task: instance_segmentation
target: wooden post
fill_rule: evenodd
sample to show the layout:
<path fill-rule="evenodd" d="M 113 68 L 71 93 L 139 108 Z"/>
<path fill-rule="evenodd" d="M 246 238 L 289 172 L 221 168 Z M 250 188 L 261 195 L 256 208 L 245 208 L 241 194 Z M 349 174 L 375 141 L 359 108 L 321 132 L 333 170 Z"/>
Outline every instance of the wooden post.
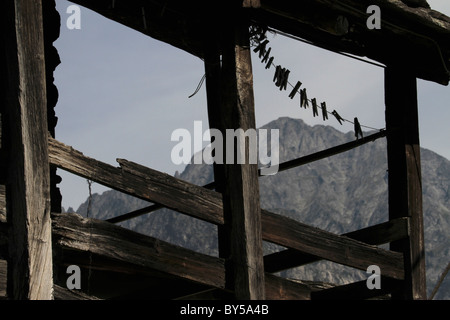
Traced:
<path fill-rule="evenodd" d="M 206 81 L 208 116 L 209 125 L 210 129 L 215 129 L 220 130 L 224 138 L 226 135 L 226 127 L 220 116 L 221 100 L 221 57 L 219 45 L 214 39 L 214 37 L 211 33 L 207 39 L 205 37 L 204 58 Z M 219 257 L 226 259 L 230 257 L 230 248 L 228 239 L 229 231 L 228 224 L 218 226 L 218 235 Z M 224 190 L 224 181 L 225 179 L 224 164 L 214 163 L 213 165 L 215 190 L 223 194 Z M 224 160 L 226 156 L 226 148 L 224 148 L 223 153 Z"/>
<path fill-rule="evenodd" d="M 403 287 L 400 293 L 393 295 L 394 298 L 405 299 L 426 299 L 425 258 L 422 201 L 422 189 L 420 151 L 418 120 L 417 86 L 415 76 L 408 73 L 406 68 L 387 67 L 385 73 L 385 92 L 386 114 L 389 185 L 389 220 L 408 216 L 410 225 L 410 234 L 408 238 L 391 243 L 391 250 L 404 253 L 405 273 L 405 279 Z"/>
<path fill-rule="evenodd" d="M 218 181 L 218 191 L 223 192 L 225 226 L 219 228 L 219 244 L 221 257 L 226 258 L 227 280 L 234 291 L 236 299 L 265 299 L 265 292 L 260 205 L 258 171 L 257 164 L 249 164 L 249 143 L 245 147 L 247 156 L 244 164 L 227 164 L 215 166 L 215 176 Z M 205 63 L 207 84 L 208 106 L 210 126 L 215 126 L 224 133 L 226 129 L 241 129 L 245 131 L 256 128 L 254 112 L 253 81 L 248 30 L 247 26 L 239 23 L 235 26 L 231 26 L 225 32 L 225 36 L 222 47 L 222 65 L 220 66 L 219 50 L 213 48 L 207 51 Z M 224 149 L 224 161 L 226 160 Z"/>
<path fill-rule="evenodd" d="M 38 0 L 6 0 L 1 3 L 1 18 L 3 23 L 2 42 L 4 44 L 1 62 L 6 73 L 2 76 L 1 89 L 4 101 L 1 112 L 5 115 L 6 129 L 4 133 L 4 141 L 8 156 L 6 161 L 7 203 L 7 220 L 9 227 L 9 246 L 7 292 L 9 299 L 53 299 L 53 278 L 50 204 L 47 111 L 43 30 L 42 3 Z"/>

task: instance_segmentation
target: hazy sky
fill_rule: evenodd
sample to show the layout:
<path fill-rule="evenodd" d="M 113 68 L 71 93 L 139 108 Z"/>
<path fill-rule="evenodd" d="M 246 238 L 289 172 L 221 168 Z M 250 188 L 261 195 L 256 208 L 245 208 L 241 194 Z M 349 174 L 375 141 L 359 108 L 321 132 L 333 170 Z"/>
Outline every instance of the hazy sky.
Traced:
<path fill-rule="evenodd" d="M 81 6 L 81 30 L 69 30 L 65 24 L 70 15 L 65 11 L 71 3 L 64 0 L 56 0 L 62 23 L 61 36 L 55 43 L 62 61 L 55 73 L 56 83 L 60 96 L 56 111 L 59 120 L 56 132 L 57 139 L 81 151 L 88 156 L 116 166 L 116 158 L 124 158 L 170 174 L 183 170 L 184 165 L 176 166 L 170 161 L 171 149 L 177 144 L 170 139 L 174 129 L 185 128 L 192 131 L 195 119 L 203 121 L 205 130 L 208 124 L 205 91 L 205 86 L 193 98 L 187 98 L 193 93 L 204 73 L 203 61 L 183 51 L 111 21 Z M 384 128 L 384 69 L 332 53 L 279 35 L 273 36 L 269 34 L 271 53 L 275 58 L 274 62 L 290 70 L 290 82 L 302 81 L 303 87 L 307 88 L 309 98 L 316 97 L 319 102 L 326 101 L 329 110 L 336 109 L 342 117 L 351 120 L 357 116 L 361 124 L 376 128 Z M 312 111 L 298 108 L 298 99 L 291 100 L 288 96 L 289 91 L 280 92 L 272 83 L 274 69 L 266 70 L 254 53 L 253 62 L 256 117 L 258 127 L 283 116 L 301 119 L 311 125 L 319 124 L 332 126 L 344 132 L 353 131 L 353 126 L 348 123 L 341 126 L 333 117 L 324 123 L 320 117 L 312 118 Z M 450 92 L 449 87 L 418 79 L 421 146 L 450 159 Z M 88 185 L 86 180 L 58 170 L 64 181 L 60 185 L 63 195 L 63 206 L 77 208 L 88 197 Z M 450 0 L 428 0 L 432 8 L 450 16 Z M 107 189 L 95 183 L 92 191 L 100 193 Z"/>

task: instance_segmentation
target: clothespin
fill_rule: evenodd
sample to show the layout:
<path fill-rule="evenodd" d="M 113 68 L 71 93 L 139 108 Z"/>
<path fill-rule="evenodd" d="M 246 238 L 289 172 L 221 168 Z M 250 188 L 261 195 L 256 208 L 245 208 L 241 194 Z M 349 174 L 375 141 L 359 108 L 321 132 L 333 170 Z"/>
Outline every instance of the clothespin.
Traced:
<path fill-rule="evenodd" d="M 274 81 L 276 86 L 280 88 L 280 90 L 286 89 L 287 87 L 288 79 L 290 71 L 285 68 L 282 68 L 282 67 L 278 65 L 276 68 L 276 69 L 273 80 Z"/>
<path fill-rule="evenodd" d="M 270 55 L 271 49 L 272 48 L 269 48 L 266 53 L 262 60 L 260 61 L 263 63 L 267 62 Z"/>
<path fill-rule="evenodd" d="M 306 91 L 306 88 L 305 88 L 300 91 L 300 105 L 301 107 L 307 109 L 305 108 L 309 105 Z"/>
<path fill-rule="evenodd" d="M 310 101 L 312 102 L 313 115 L 314 117 L 318 115 L 317 104 L 316 98 L 314 98 Z"/>
<path fill-rule="evenodd" d="M 283 68 L 280 77 L 280 91 L 282 90 L 286 90 L 287 88 L 288 80 L 290 72 L 290 70 Z"/>
<path fill-rule="evenodd" d="M 271 57 L 268 61 L 265 67 L 265 69 L 269 69 L 273 62 L 274 58 L 275 57 Z"/>
<path fill-rule="evenodd" d="M 341 125 L 344 124 L 341 122 L 345 120 L 338 114 L 336 110 L 333 110 L 332 114 L 333 114 Z"/>
<path fill-rule="evenodd" d="M 269 42 L 270 41 L 266 39 L 266 40 L 260 43 L 259 44 L 254 50 L 255 53 L 259 52 L 259 58 L 261 58 L 266 52 L 266 47 Z"/>
<path fill-rule="evenodd" d="M 323 102 L 321 104 L 322 111 L 323 121 L 327 120 L 328 118 L 328 114 L 326 106 L 326 104 L 327 103 Z"/>
<path fill-rule="evenodd" d="M 289 96 L 292 100 L 294 98 L 299 89 L 302 84 L 299 80 L 291 92 Z"/>
<path fill-rule="evenodd" d="M 276 68 L 275 73 L 273 78 L 273 82 L 278 83 L 280 75 L 282 69 L 280 65 L 276 66 Z"/>
<path fill-rule="evenodd" d="M 357 117 L 354 118 L 355 135 L 355 136 L 357 140 L 360 134 L 361 138 L 363 138 L 363 133 L 359 122 Z"/>

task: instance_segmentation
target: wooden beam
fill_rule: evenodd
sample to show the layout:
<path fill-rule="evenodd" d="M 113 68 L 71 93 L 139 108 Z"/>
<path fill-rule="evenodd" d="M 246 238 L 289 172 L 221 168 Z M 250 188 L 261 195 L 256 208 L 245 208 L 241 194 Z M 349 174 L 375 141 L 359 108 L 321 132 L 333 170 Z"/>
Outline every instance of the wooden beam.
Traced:
<path fill-rule="evenodd" d="M 434 81 L 440 84 L 447 85 L 450 79 L 449 67 L 450 46 L 448 40 L 450 33 L 450 18 L 434 10 L 422 8 L 412 8 L 397 0 L 379 0 L 376 4 L 380 7 L 382 14 L 382 28 L 376 31 L 368 29 L 366 23 L 369 16 L 366 11 L 369 6 L 375 4 L 370 0 L 310 0 L 291 2 L 281 2 L 274 0 L 262 0 L 260 10 L 254 10 L 252 18 L 262 24 L 306 40 L 312 44 L 332 51 L 343 52 L 371 59 L 387 65 L 395 61 L 407 67 L 419 78 Z M 349 28 L 342 30 L 336 27 L 339 18 L 344 18 L 351 23 Z"/>
<path fill-rule="evenodd" d="M 369 266 L 374 264 L 380 267 L 383 275 L 397 279 L 403 279 L 404 275 L 402 254 L 381 249 L 344 236 L 337 236 L 331 233 L 301 223 L 282 216 L 267 212 L 263 210 L 263 234 L 265 240 L 315 256 L 366 271 Z"/>
<path fill-rule="evenodd" d="M 393 241 L 407 238 L 409 233 L 408 218 L 400 218 L 393 220 L 348 233 L 342 235 L 349 238 L 363 242 L 367 244 L 376 245 L 384 244 Z M 293 249 L 288 249 L 281 251 L 264 256 L 264 264 L 266 272 L 270 272 L 273 273 L 315 262 L 321 260 L 316 256 L 303 253 Z"/>
<path fill-rule="evenodd" d="M 229 241 L 230 251 L 230 266 L 232 275 L 234 292 L 237 299 L 252 299 L 260 300 L 265 298 L 263 255 L 261 224 L 261 214 L 259 192 L 258 169 L 257 164 L 249 164 L 250 152 L 257 152 L 250 149 L 249 143 L 244 140 L 240 142 L 245 144 L 245 159 L 243 164 L 238 164 L 236 160 L 231 163 L 225 163 L 224 167 L 223 196 L 224 220 L 229 232 L 225 241 Z M 256 130 L 253 88 L 253 79 L 249 38 L 249 26 L 238 17 L 229 27 L 225 34 L 222 44 L 221 101 L 216 112 L 224 125 L 219 129 L 248 130 Z M 241 147 L 235 144 L 235 150 Z"/>
<path fill-rule="evenodd" d="M 146 236 L 104 221 L 83 218 L 76 214 L 53 214 L 53 235 L 55 252 L 60 263 L 69 263 L 98 270 L 111 271 L 122 273 L 154 275 L 160 273 L 206 285 L 215 288 L 226 290 L 225 273 L 225 263 L 224 259 L 214 257 L 202 254 Z M 310 296 L 310 290 L 308 286 L 268 274 L 264 283 L 269 299 L 298 299 L 307 300 Z M 79 252 L 90 256 L 83 259 Z"/>
<path fill-rule="evenodd" d="M 265 292 L 267 300 L 311 300 L 311 288 L 306 285 L 292 281 L 287 280 L 283 278 L 275 276 L 269 273 L 265 273 Z"/>
<path fill-rule="evenodd" d="M 101 300 L 99 298 L 92 296 L 86 294 L 80 291 L 76 290 L 70 290 L 66 288 L 56 285 L 54 285 L 54 299 L 57 300 L 71 301 L 90 300 L 96 300 L 94 301 Z"/>
<path fill-rule="evenodd" d="M 305 156 L 295 159 L 284 162 L 279 165 L 278 173 L 280 172 L 300 166 L 316 161 L 330 157 L 353 149 L 386 136 L 387 134 L 385 130 L 383 130 L 369 136 L 353 141 L 333 147 Z"/>
<path fill-rule="evenodd" d="M 219 193 L 196 186 L 168 175 L 121 159 L 122 168 L 117 168 L 85 156 L 79 152 L 49 137 L 50 162 L 60 168 L 120 191 L 148 201 L 157 202 L 156 199 L 166 206 L 200 219 L 218 225 L 224 224 L 222 197 Z M 372 257 L 372 264 L 381 263 L 392 258 L 392 265 L 385 266 L 395 278 L 403 278 L 402 261 L 402 254 L 394 253 L 368 245 L 364 243 L 308 226 L 294 220 L 271 213 L 265 210 L 261 210 L 263 240 L 269 241 L 326 259 L 358 268 L 362 268 L 361 259 L 357 258 L 356 252 L 360 252 L 366 257 Z M 351 251 L 355 253 L 352 257 L 345 254 L 334 254 L 337 249 L 341 252 Z M 308 239 L 315 239 L 318 241 L 307 241 Z M 307 240 L 306 246 L 301 244 Z M 176 197 L 170 195 L 173 191 Z M 363 270 L 367 269 L 367 264 Z"/>
<path fill-rule="evenodd" d="M 122 215 L 111 218 L 104 220 L 113 223 L 117 223 L 125 221 L 136 217 L 156 211 L 165 207 L 159 204 L 153 204 L 146 207 L 139 209 L 133 211 Z M 214 182 L 203 186 L 203 188 L 212 189 L 216 186 Z"/>
<path fill-rule="evenodd" d="M 206 92 L 208 115 L 208 120 L 210 129 L 219 130 L 224 138 L 226 135 L 226 125 L 221 117 L 222 99 L 222 84 L 221 50 L 219 42 L 211 29 L 204 38 L 204 62 L 206 82 Z M 225 259 L 231 256 L 230 228 L 230 224 L 218 225 L 218 244 L 219 256 Z M 213 162 L 214 179 L 213 183 L 216 191 L 223 194 L 225 187 L 225 168 L 223 163 Z M 226 148 L 222 149 L 223 159 L 226 159 Z M 227 273 L 227 277 L 231 278 L 231 273 Z M 232 278 L 227 281 L 232 283 Z M 214 154 L 218 151 L 214 149 Z"/>
<path fill-rule="evenodd" d="M 111 264 L 97 264 L 98 268 L 120 271 L 120 263 L 128 264 L 137 268 L 146 268 L 164 272 L 174 276 L 219 288 L 225 288 L 223 260 L 198 253 L 149 237 L 140 234 L 103 221 L 92 219 L 84 219 L 76 214 L 53 214 L 53 230 L 56 246 L 66 250 L 72 250 L 90 253 L 94 256 L 110 259 Z"/>
<path fill-rule="evenodd" d="M 244 8 L 229 5 L 239 3 L 234 1 L 198 1 L 194 3 L 180 0 L 166 1 L 160 0 L 148 1 L 128 0 L 102 1 L 74 0 L 73 2 L 91 9 L 107 18 L 203 58 L 203 43 L 204 33 L 213 30 L 217 31 L 229 20 L 245 11 L 250 21 L 259 23 L 306 40 L 315 45 L 334 51 L 338 51 L 366 57 L 384 64 L 389 64 L 393 58 L 403 58 L 405 64 L 421 78 L 447 85 L 449 81 L 449 67 L 450 46 L 447 41 L 450 34 L 450 18 L 431 9 L 409 7 L 399 0 L 377 0 L 376 4 L 380 6 L 382 13 L 382 30 L 368 30 L 366 23 L 368 18 L 367 9 L 374 2 L 370 0 L 306 0 L 302 1 L 248 0 L 242 1 Z M 339 18 L 346 18 L 350 23 L 348 28 L 335 28 Z"/>
<path fill-rule="evenodd" d="M 389 219 L 404 217 L 409 217 L 410 223 L 410 234 L 408 239 L 391 242 L 391 249 L 404 254 L 405 270 L 405 279 L 403 293 L 396 298 L 409 299 L 426 299 L 425 255 L 423 221 L 421 166 L 418 119 L 417 86 L 415 77 L 406 69 L 391 66 L 385 70 L 385 91 L 387 138 L 389 185 Z"/>
<path fill-rule="evenodd" d="M 334 147 L 324 150 L 302 157 L 281 163 L 277 172 L 281 172 L 287 170 L 316 161 L 347 151 L 386 136 L 386 131 L 384 130 L 369 136 Z M 154 204 L 141 209 L 136 210 L 132 212 L 105 220 L 112 223 L 117 223 L 162 209 L 164 206 L 158 204 Z M 208 112 L 209 116 L 210 128 L 218 129 L 220 126 L 220 119 L 214 119 L 216 113 L 215 110 L 218 104 L 212 100 L 213 98 L 213 94 L 208 93 L 208 108 L 212 108 Z M 215 181 L 203 186 L 205 188 L 210 189 L 214 189 L 218 192 L 222 193 L 223 187 L 219 187 L 222 185 L 221 178 L 220 170 L 223 170 L 223 165 L 214 163 L 214 173 Z M 205 63 L 207 92 L 213 91 L 215 89 L 207 88 L 213 86 L 211 77 L 216 77 L 212 75 L 207 76 L 212 72 L 214 62 L 209 62 L 208 54 L 206 51 Z M 259 176 L 262 176 L 259 168 Z M 224 150 L 224 158 L 225 156 L 226 150 Z M 211 125 L 215 123 L 217 125 Z"/>
<path fill-rule="evenodd" d="M 168 208 L 185 213 L 194 217 L 216 224 L 223 224 L 222 202 L 221 195 L 203 188 L 154 170 L 123 159 L 117 159 L 122 167 L 118 168 L 85 156 L 80 152 L 50 137 L 49 138 L 50 163 L 67 171 L 99 183 L 124 193 L 149 201 L 163 205 Z"/>
<path fill-rule="evenodd" d="M 73 3 L 78 4 L 95 12 L 107 18 L 155 39 L 162 41 L 196 56 L 202 57 L 201 42 L 196 33 L 204 26 L 198 22 L 200 16 L 207 17 L 204 12 L 210 10 L 212 1 L 201 1 L 197 7 L 185 1 L 177 1 L 177 3 L 162 1 L 118 0 L 108 1 L 73 0 Z"/>
<path fill-rule="evenodd" d="M 9 0 L 2 1 L 0 13 L 3 24 L 2 40 L 5 44 L 6 52 L 5 57 L 0 63 L 5 64 L 6 76 L 2 81 L 2 91 L 6 96 L 6 104 L 0 113 L 5 114 L 6 130 L 3 137 L 9 156 L 7 167 L 7 195 L 9 234 L 8 280 L 8 298 L 13 299 L 52 299 L 53 292 L 50 205 L 50 190 L 47 137 L 47 108 L 43 32 L 42 5 L 40 0 Z"/>

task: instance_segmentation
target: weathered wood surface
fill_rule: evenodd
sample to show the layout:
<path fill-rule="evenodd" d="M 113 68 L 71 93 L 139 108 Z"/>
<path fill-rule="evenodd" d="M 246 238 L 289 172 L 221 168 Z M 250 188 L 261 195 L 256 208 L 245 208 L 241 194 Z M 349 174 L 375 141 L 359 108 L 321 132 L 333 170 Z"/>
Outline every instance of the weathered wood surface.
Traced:
<path fill-rule="evenodd" d="M 234 285 L 234 291 L 237 299 L 248 299 L 261 300 L 265 298 L 263 255 L 261 224 L 261 213 L 259 192 L 258 169 L 257 163 L 251 164 L 249 160 L 251 151 L 248 143 L 241 141 L 245 146 L 243 151 L 245 155 L 244 163 L 240 164 L 235 160 L 231 164 L 224 164 L 223 189 L 223 202 L 224 222 L 229 233 L 226 238 L 230 246 L 230 263 L 227 267 L 227 272 L 231 272 Z M 247 23 L 236 19 L 230 27 L 223 42 L 221 80 L 221 102 L 218 109 L 214 110 L 221 119 L 224 126 L 219 129 L 241 129 L 245 131 L 256 128 L 253 88 L 253 78 L 250 47 Z M 235 159 L 240 143 L 234 149 Z"/>
<path fill-rule="evenodd" d="M 403 292 L 399 297 L 406 299 L 426 299 L 426 279 L 422 195 L 421 165 L 419 133 L 417 91 L 417 81 L 411 73 L 406 69 L 390 66 L 385 71 L 385 93 L 387 137 L 388 163 L 389 179 L 388 183 L 389 207 L 389 218 L 409 217 L 410 229 L 409 238 L 397 241 L 391 243 L 391 249 L 403 253 L 405 257 L 405 279 Z"/>
<path fill-rule="evenodd" d="M 344 236 L 338 236 L 328 232 L 292 220 L 285 217 L 264 211 L 263 214 L 263 230 L 264 240 L 268 241 L 309 254 L 314 255 L 335 262 L 367 271 L 367 267 L 373 264 L 378 265 L 383 271 L 383 275 L 399 279 L 403 279 L 404 275 L 403 264 L 403 255 L 398 253 L 387 251 Z"/>
<path fill-rule="evenodd" d="M 1 40 L 5 47 L 5 55 L 0 62 L 5 64 L 6 74 L 2 75 L 1 91 L 6 93 L 6 104 L 2 106 L 1 114 L 7 129 L 2 134 L 2 147 L 6 148 L 8 156 L 6 183 L 9 187 L 7 192 L 9 235 L 8 296 L 14 299 L 52 299 L 53 287 L 50 206 L 50 190 L 47 137 L 47 107 L 45 73 L 42 7 L 40 0 L 9 0 L 0 2 L 1 20 L 3 24 Z"/>
<path fill-rule="evenodd" d="M 146 214 L 156 211 L 165 207 L 159 204 L 153 204 L 146 207 L 132 211 L 122 215 L 107 219 L 106 221 L 113 223 L 117 223 L 125 221 Z M 212 189 L 216 188 L 215 187 L 215 183 L 213 182 L 203 186 L 203 188 Z"/>
<path fill-rule="evenodd" d="M 360 56 L 366 56 L 376 61 L 386 64 L 395 60 L 408 66 L 418 77 L 448 85 L 449 75 L 446 69 L 449 69 L 450 45 L 448 39 L 450 35 L 450 18 L 430 9 L 409 7 L 398 0 L 379 0 L 375 3 L 371 0 L 318 0 L 288 1 L 266 0 L 244 2 L 244 8 L 238 11 L 231 1 L 199 1 L 195 3 L 178 0 L 169 2 L 157 0 L 149 2 L 126 0 L 116 0 L 113 8 L 111 2 L 103 1 L 75 0 L 73 2 L 89 8 L 110 19 L 200 57 L 204 57 L 203 44 L 204 33 L 215 29 L 219 38 L 223 26 L 231 16 L 235 17 L 240 14 L 246 15 L 250 20 L 307 40 L 318 46 L 334 51 L 341 51 Z M 380 5 L 382 13 L 382 30 L 369 30 L 365 24 L 368 18 L 367 9 L 372 4 Z M 336 28 L 338 17 L 344 17 L 351 22 L 349 29 Z M 142 7 L 147 17 L 144 23 Z M 443 58 L 441 60 L 439 51 L 441 51 Z"/>
<path fill-rule="evenodd" d="M 133 274 L 137 272 L 150 275 L 167 274 L 191 281 L 197 281 L 223 291 L 225 284 L 224 260 L 204 255 L 148 237 L 103 221 L 84 219 L 80 216 L 75 214 L 53 214 L 53 238 L 56 261 L 64 265 L 76 264 L 82 267 L 90 267 L 97 270 L 112 271 L 127 274 Z M 292 299 L 309 300 L 311 290 L 309 286 L 266 274 L 265 281 L 266 299 Z M 64 300 L 74 300 L 97 299 L 81 292 L 71 291 L 60 286 L 54 285 L 55 299 Z M 1 298 L 1 289 L 6 287 L 6 264 L 0 260 L 0 300 Z M 76 252 L 87 254 L 84 257 Z M 94 254 L 89 257 L 89 253 Z"/>
<path fill-rule="evenodd" d="M 53 214 L 52 220 L 55 243 L 57 247 L 84 252 L 89 252 L 94 255 L 113 260 L 109 267 L 114 268 L 114 261 L 135 265 L 141 267 L 165 272 L 175 276 L 187 279 L 218 288 L 225 288 L 224 272 L 224 262 L 220 259 L 204 255 L 145 236 L 106 222 L 93 219 L 84 219 L 80 216 L 75 214 Z"/>
<path fill-rule="evenodd" d="M 72 300 L 76 301 L 81 300 L 103 300 L 96 297 L 88 295 L 80 291 L 76 290 L 70 290 L 66 288 L 56 285 L 54 285 L 54 299 L 57 300 L 63 300 L 65 301 Z"/>
<path fill-rule="evenodd" d="M 216 192 L 193 185 L 157 171 L 124 160 L 120 160 L 122 167 L 117 168 L 85 156 L 81 153 L 49 137 L 50 162 L 60 168 L 123 192 L 154 202 L 161 201 L 163 205 L 172 208 L 176 208 L 180 211 L 211 223 L 218 224 L 223 224 L 223 208 L 221 195 Z M 391 276 L 395 278 L 403 278 L 403 262 L 401 254 L 381 249 L 346 237 L 333 234 L 269 212 L 261 209 L 262 229 L 262 239 L 272 242 L 342 264 L 366 270 L 369 265 L 376 264 L 383 268 L 386 276 Z M 170 196 L 171 192 L 175 192 L 179 197 Z M 197 205 L 192 199 L 196 199 L 202 205 Z M 185 201 L 191 204 L 186 206 Z"/>
<path fill-rule="evenodd" d="M 372 142 L 387 135 L 387 132 L 384 130 L 360 139 L 324 150 L 305 156 L 284 162 L 279 164 L 278 173 L 287 170 L 316 161 L 351 150 L 364 144 Z M 164 206 L 158 204 L 155 204 L 106 220 L 112 223 L 117 223 L 162 209 Z M 208 184 L 203 186 L 203 188 L 214 189 L 221 194 L 223 190 L 222 182 L 223 178 L 220 176 L 224 174 L 219 172 L 224 168 L 223 164 L 214 163 L 214 181 Z M 214 111 L 208 111 L 210 127 L 216 129 L 222 126 L 220 123 L 221 119 L 214 119 L 216 116 Z M 212 77 L 208 75 L 214 67 L 215 62 L 206 62 L 209 58 L 205 58 L 206 72 L 207 77 L 206 86 L 212 87 L 211 80 L 207 80 Z M 208 105 L 214 110 L 216 107 L 218 102 L 213 102 L 214 98 L 208 97 Z M 207 92 L 212 91 L 211 87 Z M 262 176 L 259 169 L 259 176 Z M 226 150 L 224 150 L 224 155 L 225 157 Z M 221 64 L 217 61 L 217 65 Z M 214 123 L 216 125 L 210 125 Z"/>
<path fill-rule="evenodd" d="M 206 95 L 207 100 L 208 120 L 210 129 L 215 129 L 220 131 L 224 138 L 226 135 L 226 125 L 223 120 L 219 111 L 222 104 L 222 89 L 221 85 L 222 79 L 221 55 L 219 41 L 214 35 L 213 29 L 205 36 L 204 43 L 204 59 Z M 229 228 L 225 225 L 218 225 L 218 248 L 220 257 L 225 258 L 230 256 Z M 213 167 L 214 179 L 213 183 L 216 191 L 223 194 L 225 185 L 225 171 L 224 164 L 214 162 Z M 223 148 L 223 158 L 226 159 L 226 148 Z"/>
<path fill-rule="evenodd" d="M 161 204 L 169 208 L 215 224 L 223 224 L 223 220 L 221 196 L 199 186 L 194 185 L 155 170 L 141 166 L 123 159 L 117 159 L 122 167 L 118 168 L 85 156 L 80 152 L 49 137 L 50 162 L 54 165 L 60 168 L 75 174 L 102 184 L 106 186 L 137 197 L 149 201 Z"/>
<path fill-rule="evenodd" d="M 74 290 L 70 290 L 54 284 L 54 299 L 57 300 L 100 300 L 95 297 L 89 296 L 81 292 Z M 6 260 L 0 259 L 0 300 L 6 300 L 7 298 L 6 294 L 7 274 L 7 264 Z"/>
<path fill-rule="evenodd" d="M 448 85 L 450 78 L 448 71 L 450 67 L 449 59 L 450 53 L 450 18 L 431 9 L 409 7 L 398 0 L 380 0 L 375 3 L 370 0 L 319 0 L 291 1 L 263 0 L 261 4 L 261 10 L 255 10 L 255 20 L 262 22 L 275 29 L 280 30 L 310 41 L 317 46 L 334 51 L 345 52 L 360 56 L 365 56 L 386 65 L 393 63 L 401 64 L 408 68 L 414 75 L 422 79 L 434 81 L 441 84 Z M 367 28 L 367 20 L 369 16 L 366 9 L 373 4 L 379 5 L 381 12 L 381 30 L 371 30 Z M 344 17 L 349 23 L 349 27 L 345 31 L 338 27 L 338 18 Z"/>
<path fill-rule="evenodd" d="M 124 273 L 147 272 L 152 275 L 156 271 L 183 279 L 189 280 L 215 288 L 226 289 L 225 274 L 225 263 L 223 259 L 202 254 L 149 237 L 123 228 L 104 221 L 92 219 L 85 219 L 76 214 L 53 214 L 53 236 L 56 252 L 61 255 L 63 259 L 68 259 L 72 252 L 82 252 L 92 254 L 86 261 L 78 260 L 79 265 L 96 269 L 114 271 Z M 310 299 L 310 290 L 304 285 L 268 274 L 265 284 L 266 291 L 269 299 Z M 77 261 L 69 261 L 73 263 Z"/>
<path fill-rule="evenodd" d="M 379 245 L 406 238 L 408 237 L 409 231 L 408 218 L 400 218 L 362 229 L 344 234 L 343 236 L 369 244 L 374 245 Z M 287 249 L 282 251 L 270 254 L 264 257 L 264 261 L 265 271 L 273 273 L 315 262 L 320 260 L 318 257 L 310 254 L 306 254 L 293 249 Z"/>

